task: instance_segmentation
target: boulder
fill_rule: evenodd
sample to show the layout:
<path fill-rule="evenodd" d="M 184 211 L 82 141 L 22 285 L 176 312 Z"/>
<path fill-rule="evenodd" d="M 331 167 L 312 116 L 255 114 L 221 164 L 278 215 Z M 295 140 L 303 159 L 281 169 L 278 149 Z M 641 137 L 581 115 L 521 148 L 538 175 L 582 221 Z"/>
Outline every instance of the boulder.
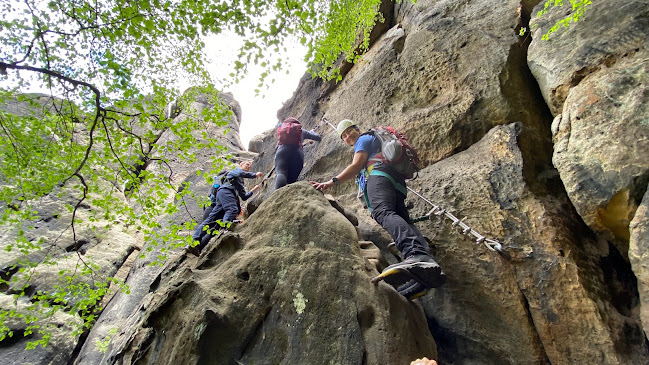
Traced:
<path fill-rule="evenodd" d="M 387 284 L 372 285 L 370 278 L 379 273 L 361 257 L 355 227 L 320 194 L 305 182 L 290 185 L 273 193 L 244 224 L 212 241 L 199 258 L 177 255 L 161 274 L 155 290 L 145 296 L 138 310 L 133 311 L 129 320 L 116 321 L 114 325 L 127 330 L 119 331 L 103 355 L 92 349 L 92 344 L 87 342 L 78 359 L 79 364 L 102 363 L 197 364 L 278 363 L 291 364 L 306 363 L 367 364 L 404 363 L 418 357 L 436 358 L 436 348 L 427 326 L 421 306 L 406 300 Z"/>
<path fill-rule="evenodd" d="M 541 91 L 555 118 L 552 127 L 554 150 L 552 160 L 560 175 L 571 202 L 586 224 L 605 239 L 614 241 L 620 251 L 626 258 L 629 244 L 629 224 L 645 191 L 649 177 L 649 162 L 644 158 L 649 148 L 649 125 L 647 121 L 649 94 L 645 91 L 648 53 L 645 34 L 649 32 L 647 17 L 648 4 L 625 0 L 616 2 L 596 2 L 589 6 L 587 12 L 577 23 L 553 33 L 547 42 L 539 37 L 552 25 L 567 14 L 569 7 L 555 7 L 541 18 L 534 18 L 531 23 L 534 39 L 530 45 L 528 63 L 539 84 Z"/>

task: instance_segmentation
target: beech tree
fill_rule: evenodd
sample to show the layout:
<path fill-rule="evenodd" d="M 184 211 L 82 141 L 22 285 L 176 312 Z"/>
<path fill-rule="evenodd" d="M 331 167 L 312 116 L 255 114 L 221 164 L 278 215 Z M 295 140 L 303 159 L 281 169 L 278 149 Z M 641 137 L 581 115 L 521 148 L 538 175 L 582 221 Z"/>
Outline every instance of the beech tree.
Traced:
<path fill-rule="evenodd" d="M 80 318 L 74 334 L 91 327 L 100 308 L 99 303 L 111 283 L 121 285 L 118 280 L 102 272 L 97 264 L 83 256 L 77 232 L 82 229 L 101 230 L 98 222 L 117 222 L 139 228 L 149 246 L 157 247 L 163 255 L 167 250 L 186 245 L 191 238 L 178 235 L 181 230 L 191 230 L 196 223 L 161 228 L 157 218 L 183 208 L 173 200 L 195 199 L 187 189 L 171 184 L 172 171 L 167 161 L 171 153 L 191 163 L 197 149 L 210 149 L 215 156 L 224 150 L 217 138 L 195 138 L 201 127 L 198 118 L 168 119 L 163 109 L 174 100 L 181 109 L 192 97 L 175 88 L 177 77 L 188 79 L 196 88 L 192 90 L 214 96 L 215 108 L 200 117 L 211 124 L 224 125 L 232 113 L 219 99 L 216 85 L 230 85 L 244 77 L 251 63 L 263 68 L 259 86 L 271 84 L 273 75 L 282 71 L 282 59 L 273 57 L 289 39 L 297 39 L 309 49 L 305 58 L 314 77 L 341 79 L 335 65 L 341 57 L 353 62 L 368 46 L 369 32 L 380 18 L 378 0 L 234 0 L 212 1 L 176 0 L 0 0 L 0 182 L 0 224 L 12 241 L 0 243 L 5 252 L 0 274 L 0 287 L 14 298 L 13 304 L 0 307 L 0 342 L 14 334 L 7 321 L 18 319 L 30 324 L 22 335 L 40 331 L 40 336 L 28 346 L 46 345 L 50 336 L 44 320 L 61 310 Z M 206 37 L 227 32 L 245 39 L 228 79 L 216 79 L 208 73 L 204 50 Z M 51 239 L 35 238 L 32 233 L 45 197 L 59 197 L 63 208 L 53 214 L 68 219 L 67 234 Z M 41 266 L 58 264 L 52 254 L 69 235 L 67 265 L 58 272 L 58 284 L 46 290 L 30 291 L 30 278 Z M 207 177 L 216 173 L 226 163 L 215 157 Z M 24 94 L 31 87 L 49 91 L 47 95 Z M 159 140 L 162 131 L 174 135 L 163 144 Z M 93 211 L 81 217 L 80 208 L 91 206 Z M 27 297 L 27 304 L 18 309 L 17 302 Z M 129 204 L 121 197 L 129 195 Z"/>

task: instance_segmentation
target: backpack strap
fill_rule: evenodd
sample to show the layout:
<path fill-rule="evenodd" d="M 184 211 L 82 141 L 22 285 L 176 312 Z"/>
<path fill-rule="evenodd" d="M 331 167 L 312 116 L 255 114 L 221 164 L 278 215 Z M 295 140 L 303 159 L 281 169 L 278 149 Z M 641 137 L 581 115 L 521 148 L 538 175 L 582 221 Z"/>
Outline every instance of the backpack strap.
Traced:
<path fill-rule="evenodd" d="M 373 165 L 361 172 L 367 180 L 371 175 L 378 176 L 382 176 L 387 178 L 393 185 L 398 191 L 407 196 L 407 190 L 405 186 L 395 181 L 393 177 L 387 173 L 379 170 L 375 170 Z M 370 203 L 370 200 L 367 193 L 367 183 L 365 183 L 362 191 L 362 195 L 364 199 L 366 206 L 370 213 L 373 211 L 372 207 Z"/>

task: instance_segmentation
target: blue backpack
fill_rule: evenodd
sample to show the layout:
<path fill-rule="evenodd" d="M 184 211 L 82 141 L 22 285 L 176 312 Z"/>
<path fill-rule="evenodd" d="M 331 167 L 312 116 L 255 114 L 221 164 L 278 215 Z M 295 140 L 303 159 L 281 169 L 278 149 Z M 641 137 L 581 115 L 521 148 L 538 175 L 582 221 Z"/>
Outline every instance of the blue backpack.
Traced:
<path fill-rule="evenodd" d="M 213 204 L 217 203 L 216 202 L 216 196 L 217 192 L 221 185 L 222 185 L 227 181 L 225 181 L 227 178 L 227 174 L 231 171 L 223 169 L 225 170 L 220 171 L 217 175 L 213 176 L 213 182 L 211 187 L 210 188 L 208 196 Z"/>

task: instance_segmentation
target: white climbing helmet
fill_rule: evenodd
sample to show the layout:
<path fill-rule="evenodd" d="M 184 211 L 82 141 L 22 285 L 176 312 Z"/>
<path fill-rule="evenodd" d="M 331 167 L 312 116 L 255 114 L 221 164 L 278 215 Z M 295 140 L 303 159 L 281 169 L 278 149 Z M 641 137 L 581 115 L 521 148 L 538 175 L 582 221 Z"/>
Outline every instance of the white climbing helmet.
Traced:
<path fill-rule="evenodd" d="M 340 137 L 342 134 L 347 128 L 354 126 L 356 126 L 356 123 L 349 119 L 345 119 L 341 121 L 340 121 L 337 126 L 337 131 Z"/>

